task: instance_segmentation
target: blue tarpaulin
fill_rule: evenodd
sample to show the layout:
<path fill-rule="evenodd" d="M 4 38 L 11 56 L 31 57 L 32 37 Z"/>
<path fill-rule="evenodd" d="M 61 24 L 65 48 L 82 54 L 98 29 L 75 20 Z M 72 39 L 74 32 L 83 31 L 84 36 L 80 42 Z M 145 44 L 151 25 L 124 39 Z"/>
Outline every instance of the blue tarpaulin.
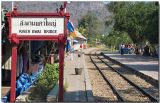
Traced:
<path fill-rule="evenodd" d="M 38 71 L 29 76 L 27 73 L 24 73 L 17 79 L 16 84 L 16 97 L 17 97 L 24 92 L 29 89 L 32 84 L 33 86 L 33 83 L 37 80 L 39 75 L 41 74 L 43 69 L 43 65 L 41 64 L 39 64 L 38 67 Z M 6 94 L 7 95 L 2 98 L 2 102 L 9 102 L 10 100 L 10 91 Z"/>

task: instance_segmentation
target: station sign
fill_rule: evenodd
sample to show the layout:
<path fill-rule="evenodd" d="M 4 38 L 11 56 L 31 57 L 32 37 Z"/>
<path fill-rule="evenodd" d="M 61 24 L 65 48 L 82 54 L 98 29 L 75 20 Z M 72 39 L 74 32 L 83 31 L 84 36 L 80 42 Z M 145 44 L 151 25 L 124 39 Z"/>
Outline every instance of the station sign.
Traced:
<path fill-rule="evenodd" d="M 30 41 L 34 40 L 35 42 L 36 40 L 43 41 L 41 40 L 50 41 L 48 40 L 56 42 L 60 45 L 58 47 L 59 53 L 59 88 L 58 99 L 59 101 L 63 101 L 63 82 L 64 54 L 65 44 L 67 36 L 67 23 L 69 19 L 70 15 L 69 13 L 65 12 L 66 6 L 66 2 L 64 2 L 64 6 L 61 5 L 60 9 L 55 13 L 40 13 L 42 12 L 36 13 L 30 12 L 26 13 L 22 12 L 17 12 L 17 8 L 15 7 L 14 7 L 12 12 L 8 12 L 5 14 L 8 19 L 7 18 L 8 22 L 9 31 L 8 38 L 13 45 L 12 46 L 12 59 L 11 82 L 10 101 L 10 102 L 14 102 L 16 99 L 16 72 L 17 64 L 16 66 L 17 60 L 18 46 L 21 42 L 22 41 Z"/>
<path fill-rule="evenodd" d="M 12 17 L 11 20 L 11 34 L 17 34 L 17 36 L 25 36 L 29 35 L 30 36 L 47 36 L 45 35 L 55 36 L 60 34 L 64 34 L 64 18 L 60 17 L 54 18 L 56 17 L 26 17 L 28 18 L 24 17 Z"/>

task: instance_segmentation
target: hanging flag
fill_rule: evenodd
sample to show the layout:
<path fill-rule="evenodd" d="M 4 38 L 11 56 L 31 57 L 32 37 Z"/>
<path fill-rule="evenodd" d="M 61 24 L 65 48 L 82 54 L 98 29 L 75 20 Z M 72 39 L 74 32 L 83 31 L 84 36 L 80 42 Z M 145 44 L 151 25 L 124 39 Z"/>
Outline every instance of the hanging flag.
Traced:
<path fill-rule="evenodd" d="M 67 27 L 69 31 L 70 32 L 74 32 L 75 29 L 72 22 L 70 21 L 68 21 L 67 26 Z"/>
<path fill-rule="evenodd" d="M 73 23 L 70 21 L 68 21 L 67 26 L 69 32 L 71 37 L 72 36 L 74 38 L 78 37 L 79 38 L 86 39 L 82 34 L 77 31 L 76 30 L 74 27 Z"/>
<path fill-rule="evenodd" d="M 86 41 L 86 39 L 80 32 L 76 31 L 76 37 L 83 39 L 85 39 Z"/>
<path fill-rule="evenodd" d="M 76 36 L 76 31 L 72 22 L 70 21 L 68 21 L 67 26 L 69 32 L 72 37 L 75 38 Z"/>
<path fill-rule="evenodd" d="M 73 38 L 77 37 L 77 35 L 76 30 L 72 32 L 70 32 L 70 34 Z"/>

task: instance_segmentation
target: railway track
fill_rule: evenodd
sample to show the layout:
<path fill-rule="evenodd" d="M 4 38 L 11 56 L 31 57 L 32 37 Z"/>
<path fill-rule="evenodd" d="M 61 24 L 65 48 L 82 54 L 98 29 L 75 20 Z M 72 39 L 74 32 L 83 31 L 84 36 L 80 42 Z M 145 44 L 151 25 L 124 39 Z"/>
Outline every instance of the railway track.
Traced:
<path fill-rule="evenodd" d="M 92 54 L 90 57 L 91 60 L 94 65 L 98 70 L 100 74 L 101 74 L 103 78 L 107 83 L 109 85 L 113 92 L 116 96 L 119 102 L 120 101 L 139 101 L 158 102 L 158 101 L 157 97 L 160 96 L 153 93 L 158 93 L 158 89 L 152 85 L 148 83 L 144 80 L 135 76 L 136 74 L 129 72 L 120 66 L 111 62 L 104 57 L 103 55 L 99 54 Z M 152 89 L 148 90 L 145 88 L 148 88 L 149 84 Z M 141 85 L 137 85 L 137 84 L 139 81 Z M 136 83 L 134 82 L 132 81 L 136 81 Z M 128 76 L 131 75 L 130 77 Z M 134 75 L 134 79 L 133 77 Z"/>

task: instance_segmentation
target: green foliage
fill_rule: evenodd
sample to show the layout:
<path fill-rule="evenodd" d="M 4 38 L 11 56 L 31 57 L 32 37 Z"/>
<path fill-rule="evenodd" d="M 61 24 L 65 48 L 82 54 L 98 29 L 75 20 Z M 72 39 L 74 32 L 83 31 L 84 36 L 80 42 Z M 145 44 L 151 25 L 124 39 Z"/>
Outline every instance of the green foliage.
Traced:
<path fill-rule="evenodd" d="M 142 42 L 146 40 L 149 40 L 149 42 L 154 43 L 158 43 L 158 17 L 159 7 L 157 4 L 157 2 L 112 2 L 108 4 L 108 7 L 109 11 L 113 13 L 114 25 L 114 29 L 117 31 L 123 31 L 127 32 L 129 36 L 130 36 L 134 43 L 138 43 Z"/>
<path fill-rule="evenodd" d="M 119 49 L 119 45 L 123 43 L 124 44 L 128 44 L 133 43 L 133 42 L 126 32 L 122 32 L 113 30 L 108 34 L 110 35 L 107 35 L 103 37 L 102 37 L 101 41 L 107 46 L 111 48 L 112 50 Z"/>
<path fill-rule="evenodd" d="M 94 40 L 93 38 L 97 38 L 101 36 L 99 34 L 103 31 L 101 30 L 101 26 L 100 22 L 96 16 L 96 14 L 92 12 L 88 12 L 87 15 L 86 15 L 79 20 L 78 25 L 79 28 L 77 29 L 83 34 L 84 32 L 84 36 L 87 37 L 89 43 L 90 41 L 91 43 L 95 41 Z"/>
<path fill-rule="evenodd" d="M 55 85 L 58 79 L 58 64 L 46 64 L 45 67 L 45 69 L 43 73 L 41 74 L 37 83 L 40 85 L 38 86 L 42 86 L 43 88 L 43 85 L 46 89 L 54 86 L 53 85 L 54 83 Z"/>
<path fill-rule="evenodd" d="M 88 37 L 87 30 L 85 28 L 81 26 L 82 27 L 80 27 L 76 30 L 79 31 L 83 36 Z"/>
<path fill-rule="evenodd" d="M 158 37 L 159 31 L 158 33 L 159 29 L 158 30 L 159 26 L 159 23 L 158 25 L 159 21 L 159 8 L 158 4 L 157 7 L 155 2 L 155 4 L 151 3 L 148 4 L 148 5 L 150 8 L 148 12 L 148 14 L 146 18 L 146 24 L 144 33 L 147 39 L 148 40 L 149 40 L 151 44 L 158 44 Z"/>
<path fill-rule="evenodd" d="M 47 64 L 46 63 L 45 68 L 42 74 L 40 75 L 36 85 L 36 88 L 32 90 L 31 95 L 30 93 L 30 98 L 31 96 L 34 100 L 33 96 L 34 98 L 36 94 L 37 97 L 44 98 L 45 98 L 49 91 L 54 87 L 58 80 L 58 68 L 59 68 L 58 64 Z"/>

